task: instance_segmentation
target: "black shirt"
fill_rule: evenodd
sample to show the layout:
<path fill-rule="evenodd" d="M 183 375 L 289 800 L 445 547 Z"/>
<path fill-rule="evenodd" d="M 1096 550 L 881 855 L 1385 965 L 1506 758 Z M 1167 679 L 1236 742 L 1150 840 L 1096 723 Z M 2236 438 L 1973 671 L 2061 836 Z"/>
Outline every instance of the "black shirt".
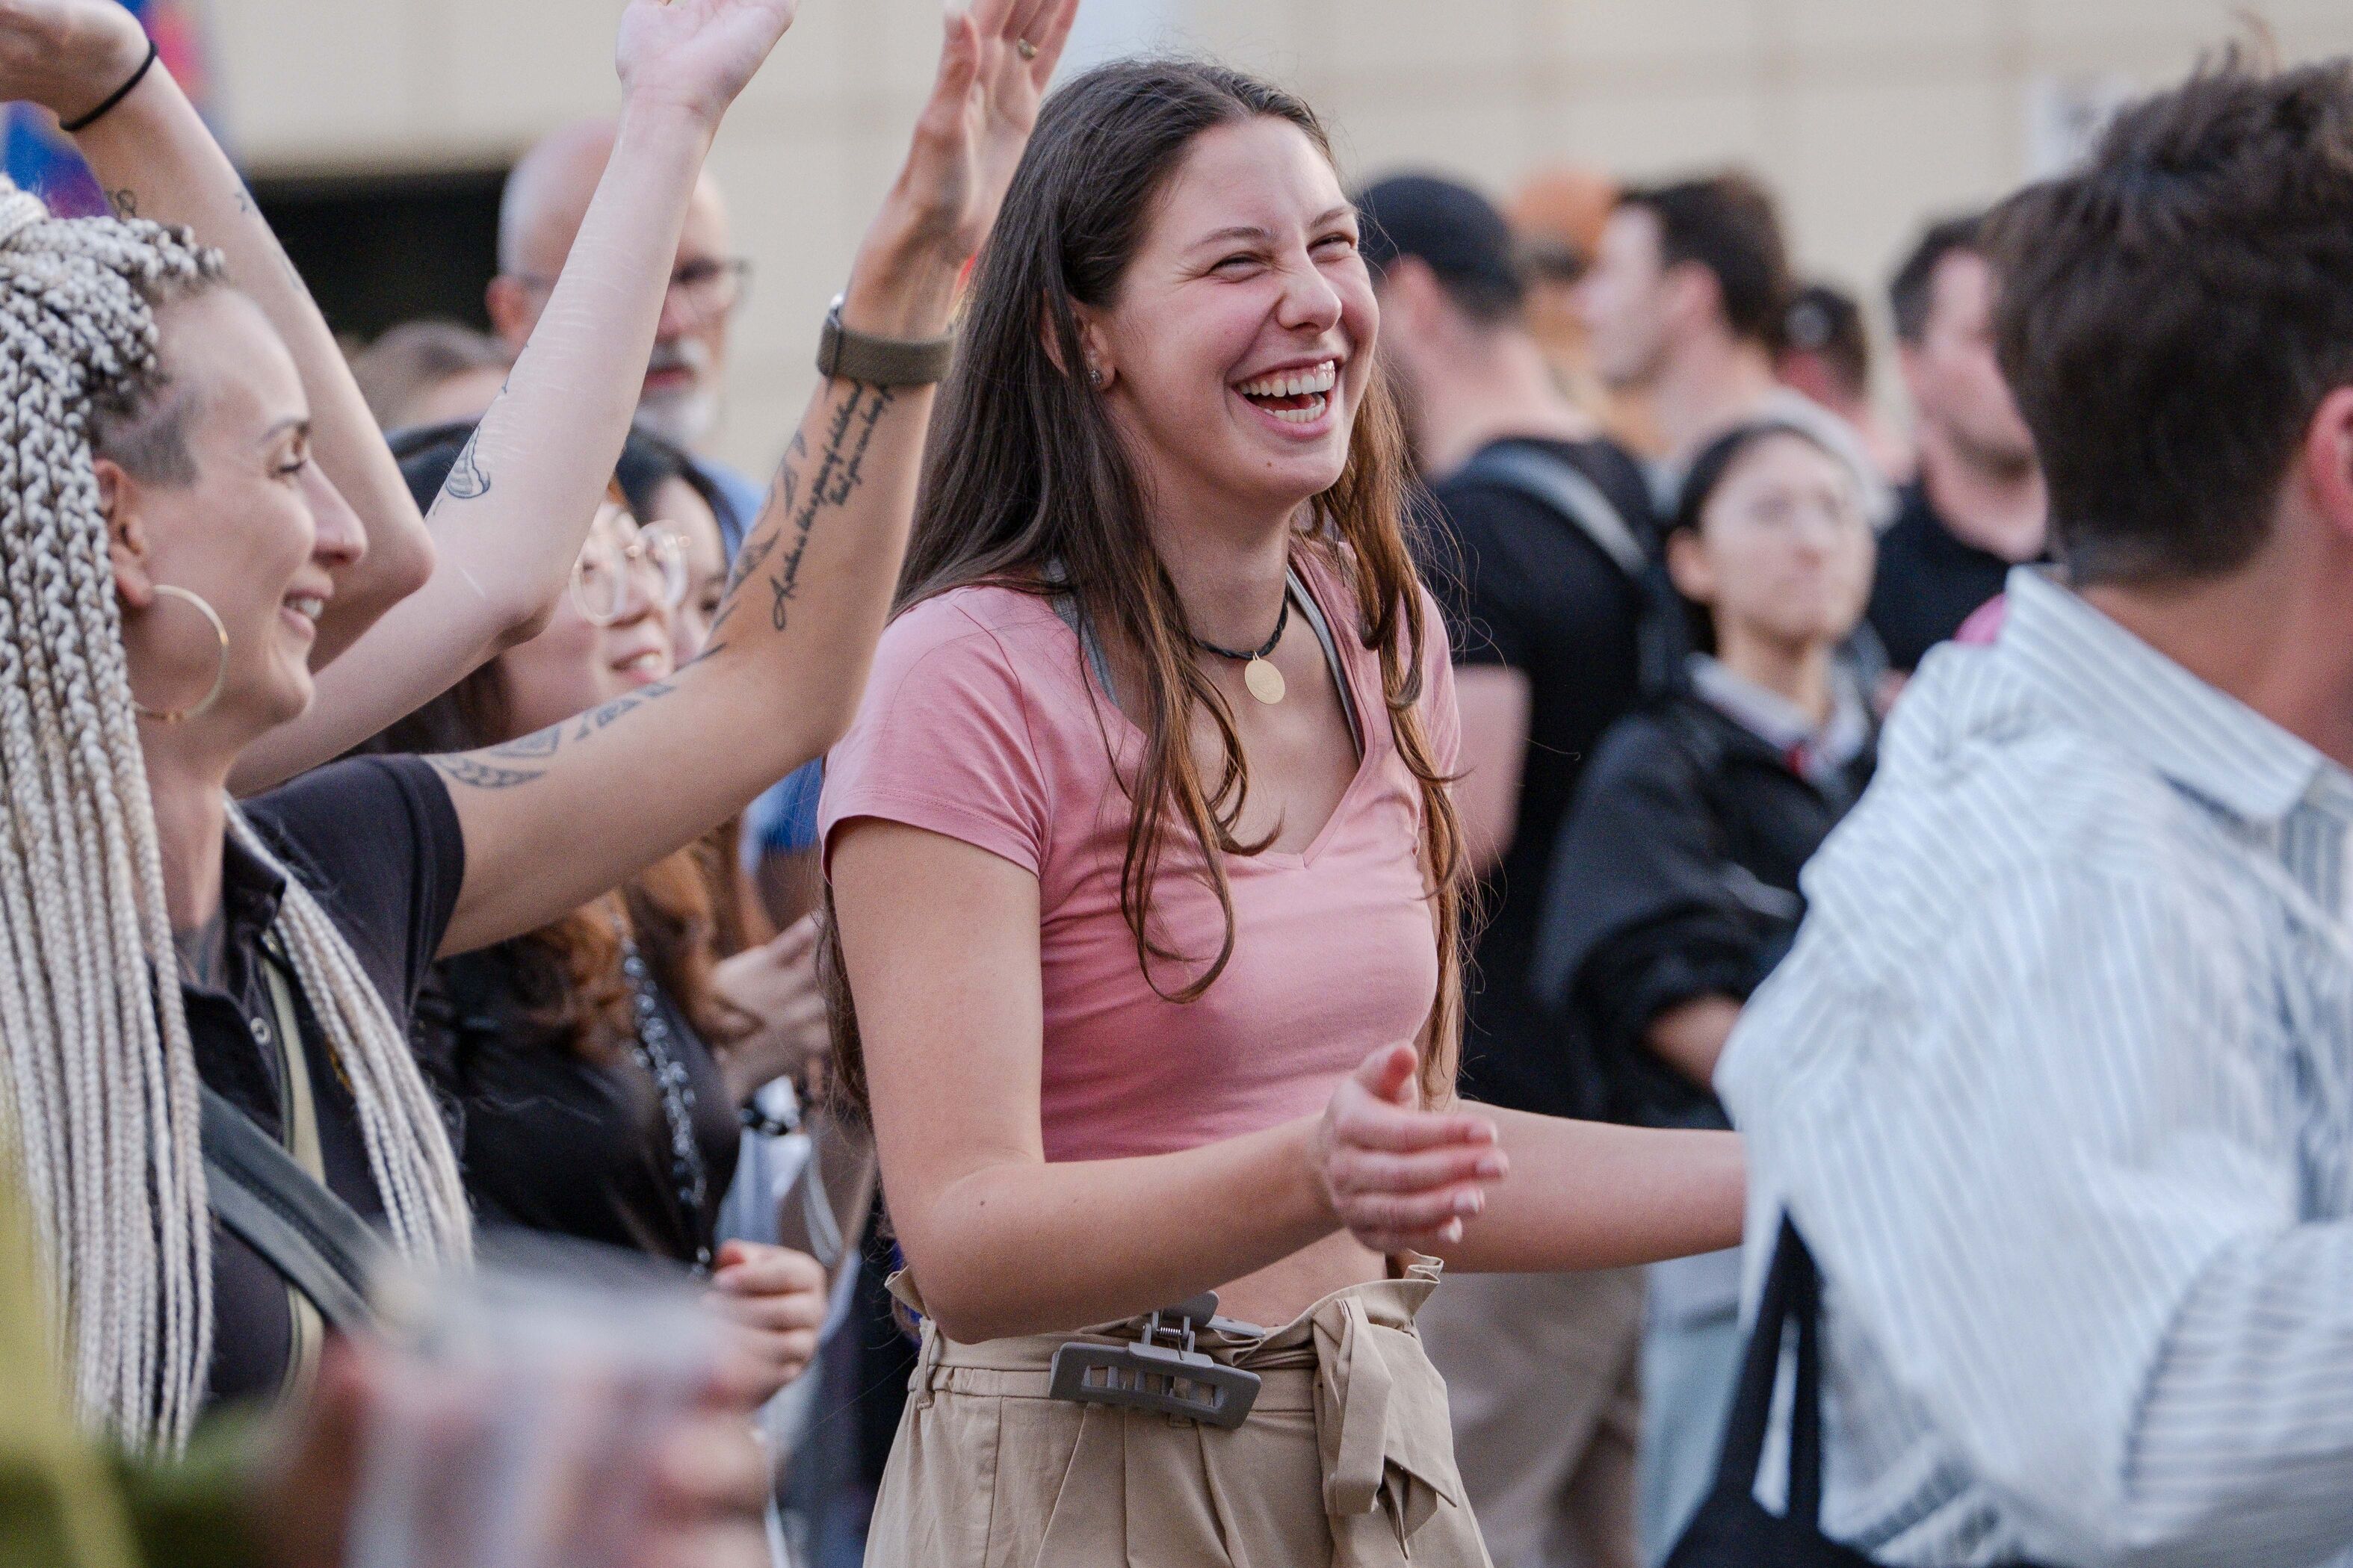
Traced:
<path fill-rule="evenodd" d="M 462 1170 L 480 1223 L 560 1235 L 691 1265 L 714 1244 L 718 1210 L 735 1169 L 741 1125 L 725 1079 L 709 1047 L 668 994 L 654 986 L 654 996 L 692 1096 L 691 1127 L 703 1173 L 704 1202 L 691 1210 L 681 1191 L 669 1121 L 655 1080 L 626 1038 L 579 1048 L 538 1018 L 542 963 L 532 963 L 517 941 L 438 963 L 417 1008 L 417 1050 L 428 1076 L 460 1106 Z"/>
<path fill-rule="evenodd" d="M 1645 592 L 1573 521 L 1517 488 L 1460 474 L 1432 487 L 1439 515 L 1426 575 L 1443 610 L 1457 665 L 1504 665 L 1525 672 L 1530 686 L 1529 733 L 1514 837 L 1485 889 L 1486 917 L 1469 973 L 1463 1092 L 1484 1102 L 1548 1113 L 1574 1113 L 1582 1103 L 1555 1025 L 1528 994 L 1526 984 L 1553 847 L 1588 757 L 1609 724 L 1634 707 L 1641 680 Z M 1510 441 L 1574 465 L 1609 499 L 1640 539 L 1655 531 L 1647 485 L 1635 459 L 1610 442 Z"/>
<path fill-rule="evenodd" d="M 1560 839 L 1535 969 L 1536 993 L 1565 1011 L 1609 1090 L 1604 1109 L 1612 1120 L 1660 1126 L 1728 1126 L 1713 1095 L 1657 1057 L 1646 1042 L 1651 1023 L 1676 1005 L 1714 994 L 1744 1002 L 1785 953 L 1803 914 L 1798 874 L 1869 781 L 1874 756 L 1869 748 L 1820 782 L 1809 781 L 1779 750 L 1692 692 L 1683 689 L 1621 721 L 1602 742 Z"/>
<path fill-rule="evenodd" d="M 1898 516 L 1880 538 L 1877 574 L 1866 617 L 1884 647 L 1890 668 L 1910 673 L 1932 647 L 1950 639 L 1973 613 L 2002 593 L 2012 563 L 1956 536 L 1936 512 L 1921 482 L 1904 487 Z"/>
<path fill-rule="evenodd" d="M 462 835 L 445 785 L 430 766 L 413 757 L 370 757 L 324 767 L 242 805 L 244 813 L 280 859 L 312 895 L 345 940 L 402 1027 L 454 910 L 465 871 Z M 283 897 L 285 882 L 231 837 L 223 861 L 223 972 L 218 990 L 183 984 L 183 1000 L 199 1078 L 274 1135 L 281 1135 L 274 1012 L 263 964 L 262 942 Z M 215 1336 L 206 1397 L 223 1401 L 274 1396 L 286 1375 L 293 1331 L 285 1280 L 257 1253 L 216 1221 L 212 1234 Z M 371 1173 L 353 1098 L 299 987 L 295 999 L 311 1079 L 327 1184 L 362 1215 L 380 1222 L 385 1207 Z"/>

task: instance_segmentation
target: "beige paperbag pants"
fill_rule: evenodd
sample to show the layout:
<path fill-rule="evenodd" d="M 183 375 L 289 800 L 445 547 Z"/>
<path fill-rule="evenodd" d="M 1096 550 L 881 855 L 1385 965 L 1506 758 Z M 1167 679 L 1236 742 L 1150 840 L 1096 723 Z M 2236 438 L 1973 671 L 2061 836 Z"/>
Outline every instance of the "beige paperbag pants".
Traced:
<path fill-rule="evenodd" d="M 1143 1321 L 967 1346 L 945 1340 L 925 1321 L 921 1356 L 876 1505 L 865 1562 L 871 1568 L 1491 1568 L 1452 1458 L 1444 1384 L 1423 1352 L 1412 1319 L 1437 1284 L 1436 1260 L 1417 1260 L 1404 1277 L 1336 1291 L 1264 1339 L 1201 1331 L 1196 1348 L 1262 1378 L 1256 1404 L 1241 1426 L 1229 1431 L 1168 1416 L 1047 1397 L 1052 1352 L 1073 1338 L 1114 1342 L 1141 1338 Z M 902 1277 L 892 1288 L 921 1310 L 911 1282 Z"/>

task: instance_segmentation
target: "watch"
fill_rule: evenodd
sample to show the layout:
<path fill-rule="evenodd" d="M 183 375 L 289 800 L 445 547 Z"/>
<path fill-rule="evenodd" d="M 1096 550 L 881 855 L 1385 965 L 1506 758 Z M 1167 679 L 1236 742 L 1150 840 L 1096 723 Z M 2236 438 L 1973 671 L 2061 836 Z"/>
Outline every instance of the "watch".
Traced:
<path fill-rule="evenodd" d="M 944 379 L 952 361 L 955 340 L 953 335 L 924 341 L 894 340 L 867 335 L 847 328 L 840 320 L 845 297 L 837 295 L 826 314 L 816 363 L 823 375 L 881 386 L 907 386 L 934 384 Z"/>

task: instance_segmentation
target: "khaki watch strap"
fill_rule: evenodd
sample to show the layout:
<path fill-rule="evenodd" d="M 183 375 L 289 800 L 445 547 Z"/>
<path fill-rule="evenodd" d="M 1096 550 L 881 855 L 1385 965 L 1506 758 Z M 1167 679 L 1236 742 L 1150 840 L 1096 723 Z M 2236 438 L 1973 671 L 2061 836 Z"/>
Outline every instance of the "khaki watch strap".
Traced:
<path fill-rule="evenodd" d="M 846 328 L 841 322 L 842 298 L 837 297 L 826 315 L 818 354 L 818 368 L 825 376 L 880 386 L 912 386 L 935 384 L 944 378 L 952 362 L 955 342 L 954 335 L 925 341 L 903 341 L 870 336 Z"/>

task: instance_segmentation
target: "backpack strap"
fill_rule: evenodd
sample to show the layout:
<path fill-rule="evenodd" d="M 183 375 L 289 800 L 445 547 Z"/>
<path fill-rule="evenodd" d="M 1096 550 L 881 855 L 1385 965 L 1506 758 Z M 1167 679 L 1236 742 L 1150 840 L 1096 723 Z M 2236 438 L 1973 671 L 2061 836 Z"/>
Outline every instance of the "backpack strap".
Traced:
<path fill-rule="evenodd" d="M 1521 445 L 1498 443 L 1484 448 L 1456 474 L 1456 479 L 1490 483 L 1532 497 L 1572 523 L 1630 579 L 1642 580 L 1651 558 L 1641 538 L 1602 490 L 1572 462 Z"/>
<path fill-rule="evenodd" d="M 347 1331 L 370 1326 L 375 1318 L 367 1300 L 368 1284 L 386 1254 L 384 1243 L 364 1219 L 233 1103 L 206 1086 L 202 1093 L 201 1138 L 210 1206 L 224 1226 L 251 1246 L 334 1327 Z"/>

